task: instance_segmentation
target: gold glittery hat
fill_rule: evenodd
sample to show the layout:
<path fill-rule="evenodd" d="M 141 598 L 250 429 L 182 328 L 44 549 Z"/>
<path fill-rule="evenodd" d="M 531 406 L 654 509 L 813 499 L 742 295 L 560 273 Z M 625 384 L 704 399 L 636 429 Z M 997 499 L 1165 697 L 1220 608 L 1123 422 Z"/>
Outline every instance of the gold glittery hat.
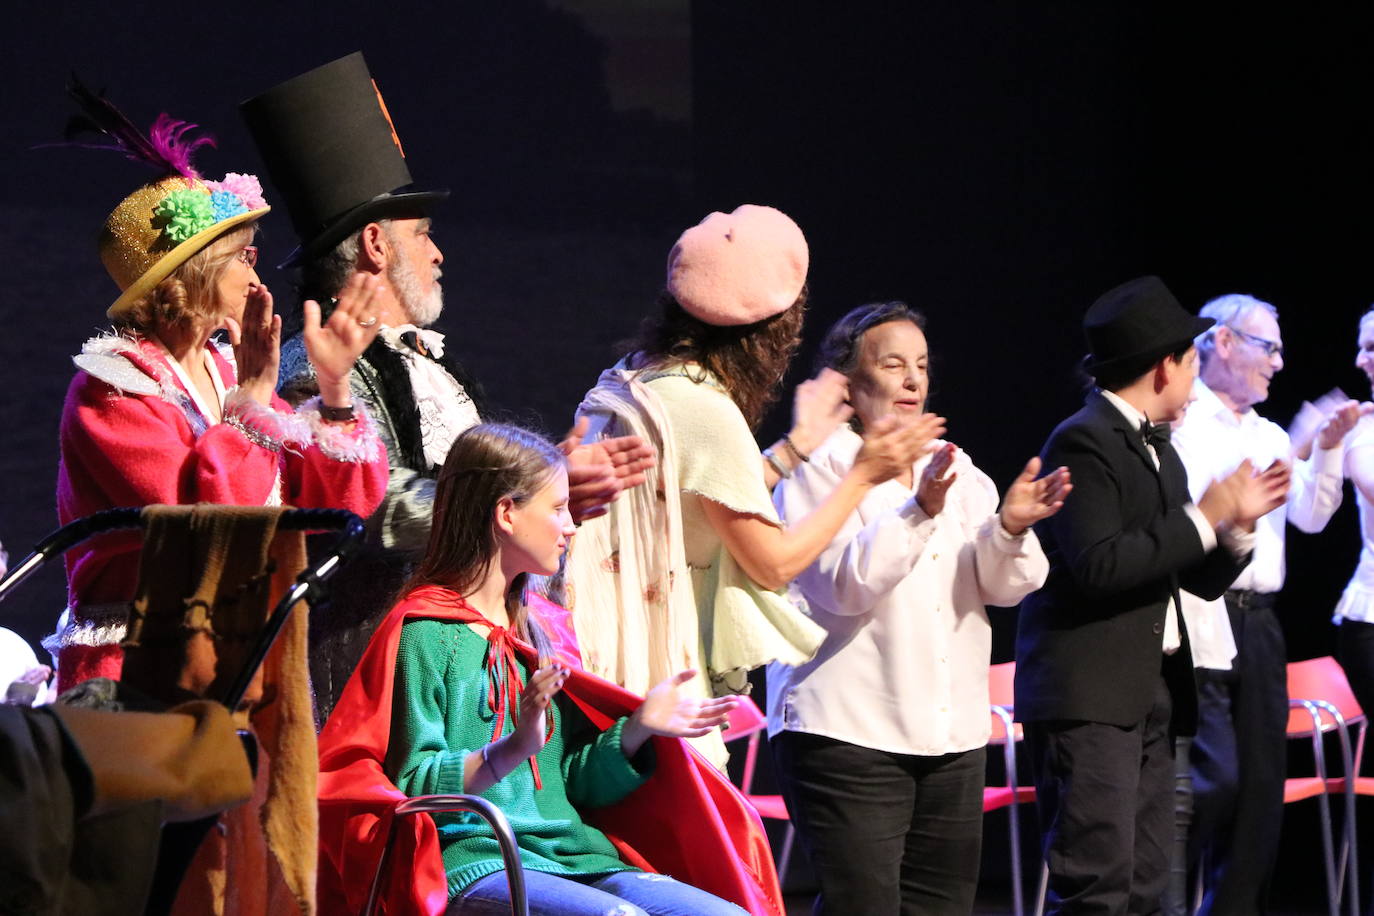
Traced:
<path fill-rule="evenodd" d="M 90 91 L 73 73 L 66 90 L 81 111 L 67 123 L 65 144 L 114 151 L 155 168 L 160 176 L 126 197 L 107 218 L 97 241 L 101 260 L 122 293 L 107 311 L 108 318 L 117 319 L 182 264 L 230 230 L 260 218 L 269 212 L 256 176 L 230 173 L 219 181 L 205 181 L 191 163 L 196 148 L 215 144 L 212 137 L 191 135 L 198 126 L 161 113 L 145 133 L 101 94 Z M 75 137 L 94 133 L 101 142 L 76 142 Z"/>
<path fill-rule="evenodd" d="M 97 241 L 101 260 L 122 293 L 107 311 L 108 318 L 117 319 L 186 261 L 232 229 L 258 219 L 271 210 L 263 201 L 256 177 L 230 174 L 221 182 L 208 182 L 175 173 L 145 185 L 124 199 L 107 218 Z"/>

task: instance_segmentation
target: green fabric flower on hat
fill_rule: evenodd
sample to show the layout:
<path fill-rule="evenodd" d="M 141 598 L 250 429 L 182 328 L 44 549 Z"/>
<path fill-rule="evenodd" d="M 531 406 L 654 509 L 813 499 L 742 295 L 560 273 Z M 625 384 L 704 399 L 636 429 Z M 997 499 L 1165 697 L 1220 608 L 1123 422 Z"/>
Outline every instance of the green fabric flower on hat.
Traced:
<path fill-rule="evenodd" d="M 179 244 L 215 224 L 211 195 L 199 190 L 181 189 L 172 192 L 162 199 L 154 209 L 154 215 L 164 221 L 163 233 L 172 243 Z"/>

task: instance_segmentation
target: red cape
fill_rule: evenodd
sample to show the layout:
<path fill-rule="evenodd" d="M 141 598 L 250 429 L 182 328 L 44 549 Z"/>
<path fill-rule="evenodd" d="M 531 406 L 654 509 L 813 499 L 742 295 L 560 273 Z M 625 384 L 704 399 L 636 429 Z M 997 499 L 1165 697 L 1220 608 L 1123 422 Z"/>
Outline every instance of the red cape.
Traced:
<path fill-rule="evenodd" d="M 654 738 L 656 770 L 646 783 L 616 805 L 584 812 L 587 821 L 606 833 L 627 863 L 667 874 L 733 902 L 757 916 L 783 916 L 785 910 L 768 842 L 757 813 L 726 779 L 680 739 Z M 393 806 L 405 797 L 386 777 L 383 767 L 389 736 L 395 661 L 402 624 L 410 618 L 458 619 L 452 610 L 426 599 L 427 587 L 410 593 L 380 624 L 320 736 L 319 913 L 357 914 L 363 909 L 391 823 Z M 448 892 L 436 830 L 430 816 L 414 816 L 398 828 L 380 911 L 391 916 L 441 916 L 447 904 Z M 574 667 L 563 692 L 602 731 L 639 706 L 642 698 Z M 534 662 L 533 652 L 526 651 L 526 663 Z"/>

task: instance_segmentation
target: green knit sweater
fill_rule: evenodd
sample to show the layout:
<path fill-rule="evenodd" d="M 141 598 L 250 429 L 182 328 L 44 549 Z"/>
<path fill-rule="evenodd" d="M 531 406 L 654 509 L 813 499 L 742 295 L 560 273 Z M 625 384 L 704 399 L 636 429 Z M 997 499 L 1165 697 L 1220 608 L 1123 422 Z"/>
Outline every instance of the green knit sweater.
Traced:
<path fill-rule="evenodd" d="M 524 868 L 564 876 L 589 876 L 629 870 L 605 835 L 582 821 L 577 809 L 613 804 L 643 783 L 648 775 L 638 754 L 633 765 L 620 748 L 625 718 L 600 734 L 571 703 L 559 701 L 555 713 L 556 731 L 537 756 L 542 788 L 536 789 L 528 762 L 521 764 L 481 795 L 502 809 L 516 834 Z M 385 772 L 406 795 L 461 793 L 465 758 L 491 741 L 494 717 L 488 705 L 487 641 L 466 625 L 449 621 L 418 619 L 403 624 L 396 661 L 394 703 Z M 450 896 L 479 879 L 502 869 L 499 847 L 489 827 L 473 814 L 435 815 Z M 504 734 L 513 731 L 511 711 L 507 712 Z M 522 682 L 529 675 L 521 665 Z"/>

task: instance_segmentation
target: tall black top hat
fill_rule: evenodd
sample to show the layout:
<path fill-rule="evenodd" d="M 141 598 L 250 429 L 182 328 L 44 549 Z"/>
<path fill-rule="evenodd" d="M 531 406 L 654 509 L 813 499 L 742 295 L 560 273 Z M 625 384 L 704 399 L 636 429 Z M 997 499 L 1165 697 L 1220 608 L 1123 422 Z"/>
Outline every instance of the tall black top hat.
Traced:
<path fill-rule="evenodd" d="M 1160 359 L 1191 344 L 1194 338 L 1212 326 L 1214 320 L 1193 315 L 1184 309 L 1158 276 L 1145 276 L 1123 283 L 1099 297 L 1084 315 L 1083 326 L 1090 352 L 1085 370 L 1096 377 L 1138 367 L 1142 373 Z"/>
<path fill-rule="evenodd" d="M 448 191 L 415 189 L 399 138 L 361 52 L 356 52 L 294 78 L 240 104 L 241 111 L 274 185 L 279 191 L 301 242 L 284 266 L 325 253 L 367 222 L 407 212 L 423 212 L 448 196 Z"/>

